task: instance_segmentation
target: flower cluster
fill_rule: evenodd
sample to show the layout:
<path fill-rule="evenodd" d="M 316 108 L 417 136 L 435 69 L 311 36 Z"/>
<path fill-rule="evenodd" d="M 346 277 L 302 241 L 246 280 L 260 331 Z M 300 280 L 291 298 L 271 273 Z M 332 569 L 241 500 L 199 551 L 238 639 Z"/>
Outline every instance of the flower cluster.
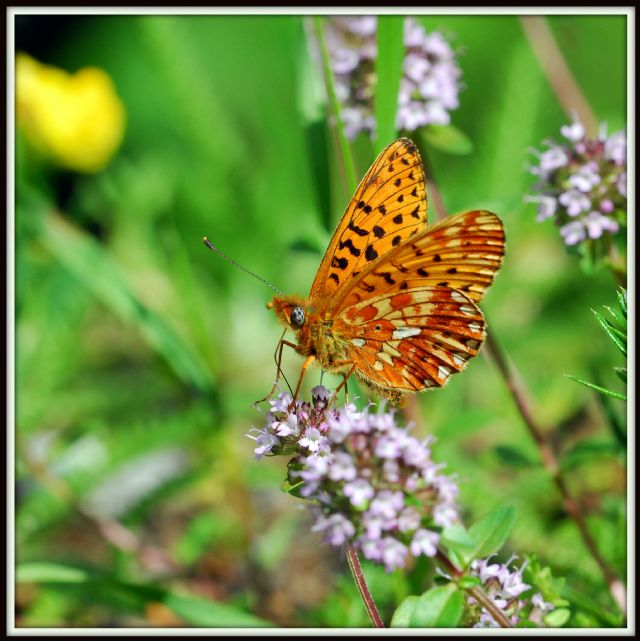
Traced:
<path fill-rule="evenodd" d="M 428 124 L 446 125 L 451 121 L 449 112 L 459 106 L 458 97 L 461 71 L 455 59 L 455 54 L 450 44 L 440 32 L 427 33 L 422 25 L 407 17 L 404 24 L 404 42 L 406 49 L 398 98 L 397 128 L 411 131 Z M 353 140 L 360 131 L 373 132 L 375 128 L 374 107 L 377 16 L 372 16 L 333 17 L 327 21 L 326 38 L 336 82 L 336 93 L 342 105 L 342 116 L 347 137 Z"/>
<path fill-rule="evenodd" d="M 523 573 L 527 564 L 525 561 L 517 570 L 513 570 L 508 567 L 515 558 L 513 557 L 503 564 L 490 563 L 490 558 L 472 561 L 470 574 L 479 578 L 484 591 L 492 600 L 495 606 L 502 610 L 514 625 L 526 620 L 539 626 L 543 624 L 543 617 L 549 612 L 555 608 L 554 604 L 546 602 L 540 592 L 536 592 L 529 596 L 524 594 L 533 591 L 531 585 L 523 582 Z M 500 626 L 486 610 L 480 607 L 472 597 L 468 595 L 467 600 L 471 609 L 476 611 L 474 628 L 496 628 Z"/>
<path fill-rule="evenodd" d="M 410 557 L 435 556 L 441 529 L 459 520 L 456 502 L 458 488 L 452 477 L 442 474 L 443 464 L 435 464 L 431 458 L 430 439 L 420 440 L 410 435 L 408 428 L 399 427 L 394 412 L 374 411 L 372 406 L 360 411 L 351 403 L 337 409 L 330 405 L 330 392 L 321 385 L 312 389 L 312 402 L 293 401 L 287 392 L 270 401 L 271 406 L 263 428 L 253 428 L 257 458 L 270 454 L 296 454 L 289 464 L 289 483 L 301 497 L 314 501 L 315 531 L 322 532 L 325 540 L 336 547 L 350 542 L 368 559 L 383 565 L 389 571 L 403 567 Z"/>
<path fill-rule="evenodd" d="M 626 133 L 622 131 L 607 136 L 604 125 L 596 140 L 587 138 L 583 124 L 577 119 L 560 129 L 565 141 L 559 144 L 548 140 L 546 151 L 532 150 L 538 158 L 538 164 L 529 170 L 540 179 L 534 188 L 537 193 L 526 197 L 527 201 L 537 203 L 538 222 L 554 217 L 566 245 L 573 246 L 588 240 L 599 239 L 604 233 L 615 234 L 625 222 L 627 204 L 626 181 Z"/>

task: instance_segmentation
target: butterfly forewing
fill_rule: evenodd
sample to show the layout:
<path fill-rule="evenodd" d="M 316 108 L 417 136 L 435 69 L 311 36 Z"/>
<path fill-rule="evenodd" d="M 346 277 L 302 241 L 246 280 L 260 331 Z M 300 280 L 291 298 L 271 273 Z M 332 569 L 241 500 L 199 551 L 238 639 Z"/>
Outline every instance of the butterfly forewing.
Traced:
<path fill-rule="evenodd" d="M 370 264 L 386 254 L 414 234 L 418 234 L 426 225 L 427 202 L 424 175 L 419 154 L 414 144 L 409 139 L 399 139 L 382 151 L 361 182 L 332 238 L 311 288 L 310 303 L 320 311 L 328 304 L 334 294 L 343 288 L 349 288 L 354 278 Z"/>
<path fill-rule="evenodd" d="M 400 292 L 423 286 L 444 287 L 463 292 L 467 298 L 477 302 L 482 298 L 486 289 L 492 282 L 503 260 L 505 236 L 501 221 L 491 212 L 476 210 L 452 216 L 428 228 L 394 248 L 358 274 L 331 300 L 331 310 L 337 313 L 373 296 L 395 292 Z"/>

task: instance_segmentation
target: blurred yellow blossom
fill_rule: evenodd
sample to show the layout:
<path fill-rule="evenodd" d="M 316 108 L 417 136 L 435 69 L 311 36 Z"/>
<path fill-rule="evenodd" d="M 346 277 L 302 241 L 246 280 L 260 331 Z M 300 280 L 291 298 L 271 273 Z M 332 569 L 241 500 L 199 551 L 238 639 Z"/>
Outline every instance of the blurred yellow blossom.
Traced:
<path fill-rule="evenodd" d="M 112 79 L 99 68 L 85 68 L 72 75 L 59 68 L 42 64 L 25 54 L 16 55 L 16 113 L 17 121 L 33 145 L 60 165 L 79 172 L 94 173 L 104 168 L 122 141 L 124 132 L 125 116 L 124 106 L 116 94 Z"/>

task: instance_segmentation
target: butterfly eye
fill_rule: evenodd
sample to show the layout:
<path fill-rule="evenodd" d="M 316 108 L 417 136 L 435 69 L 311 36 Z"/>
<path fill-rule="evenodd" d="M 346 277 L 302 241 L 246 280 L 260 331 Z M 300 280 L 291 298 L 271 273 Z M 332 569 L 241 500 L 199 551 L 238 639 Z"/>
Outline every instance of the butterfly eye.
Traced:
<path fill-rule="evenodd" d="M 290 317 L 290 322 L 293 327 L 300 327 L 304 324 L 305 318 L 305 314 L 303 308 L 299 306 L 293 307 Z"/>

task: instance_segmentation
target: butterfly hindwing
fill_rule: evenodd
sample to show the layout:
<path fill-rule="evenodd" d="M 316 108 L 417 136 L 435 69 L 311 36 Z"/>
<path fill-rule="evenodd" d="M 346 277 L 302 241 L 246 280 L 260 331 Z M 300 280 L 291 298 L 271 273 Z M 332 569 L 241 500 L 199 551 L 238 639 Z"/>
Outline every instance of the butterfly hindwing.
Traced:
<path fill-rule="evenodd" d="M 337 291 L 348 286 L 355 276 L 378 258 L 386 254 L 414 234 L 418 234 L 426 225 L 427 200 L 424 174 L 419 154 L 414 144 L 409 139 L 399 139 L 382 151 L 361 182 L 333 236 L 312 286 L 309 300 L 318 309 L 325 307 Z"/>
<path fill-rule="evenodd" d="M 349 357 L 355 363 L 355 370 L 364 381 L 374 384 L 383 393 L 387 388 L 408 391 L 415 391 L 444 385 L 452 374 L 462 370 L 469 359 L 477 354 L 485 336 L 485 324 L 482 314 L 473 301 L 458 291 L 443 287 L 418 287 L 404 292 L 384 294 L 349 307 L 341 315 L 350 338 Z"/>

